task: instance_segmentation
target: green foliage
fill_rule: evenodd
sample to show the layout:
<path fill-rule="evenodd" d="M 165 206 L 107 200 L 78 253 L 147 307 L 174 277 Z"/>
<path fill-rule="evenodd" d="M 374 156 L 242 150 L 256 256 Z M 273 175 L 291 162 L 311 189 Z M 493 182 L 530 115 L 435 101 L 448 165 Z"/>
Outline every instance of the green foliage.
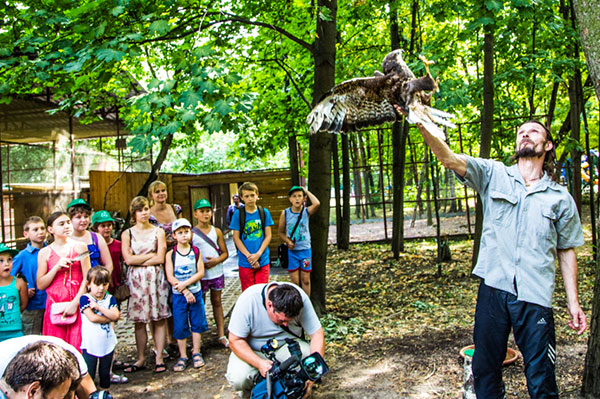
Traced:
<path fill-rule="evenodd" d="M 102 109 L 118 106 L 132 136 L 128 142 L 133 150 L 143 154 L 168 135 L 186 136 L 189 169 L 194 161 L 211 168 L 230 161 L 203 163 L 193 147 L 216 132 L 232 137 L 225 156 L 239 160 L 272 159 L 286 148 L 288 135 L 295 134 L 301 146 L 307 148 L 305 117 L 312 102 L 316 18 L 332 20 L 330 12 L 308 1 L 274 2 L 247 0 L 217 4 L 201 0 L 144 2 L 140 0 L 79 0 L 71 3 L 11 0 L 0 4 L 4 29 L 0 30 L 0 102 L 10 101 L 10 96 L 37 93 L 49 87 L 60 100 L 58 108 L 91 122 Z M 588 75 L 582 57 L 571 57 L 578 36 L 555 0 L 487 0 L 483 2 L 429 0 L 418 3 L 418 23 L 412 31 L 412 2 L 355 1 L 339 0 L 336 18 L 338 37 L 336 60 L 336 82 L 373 74 L 390 48 L 390 6 L 397 14 L 401 46 L 406 50 L 405 59 L 418 76 L 425 72 L 416 55 L 422 54 L 436 62 L 430 70 L 439 81 L 440 92 L 435 94 L 433 106 L 456 113 L 456 122 L 476 122 L 480 117 L 483 72 L 482 49 L 484 32 L 494 31 L 496 120 L 546 113 L 554 82 L 560 83 L 553 126 L 559 128 L 569 109 L 566 83 L 576 65 L 583 69 L 584 81 Z M 512 131 L 516 122 L 496 122 L 492 155 L 505 160 L 512 149 Z M 477 155 L 479 128 L 477 124 L 462 125 L 463 151 Z M 597 143 L 597 118 L 589 118 L 592 143 Z M 448 132 L 453 149 L 458 143 L 455 131 Z M 591 112 L 598 106 L 594 97 L 585 106 Z M 391 163 L 391 153 L 387 151 L 383 163 Z M 383 141 L 389 142 L 387 130 Z M 420 159 L 420 149 L 413 155 Z"/>

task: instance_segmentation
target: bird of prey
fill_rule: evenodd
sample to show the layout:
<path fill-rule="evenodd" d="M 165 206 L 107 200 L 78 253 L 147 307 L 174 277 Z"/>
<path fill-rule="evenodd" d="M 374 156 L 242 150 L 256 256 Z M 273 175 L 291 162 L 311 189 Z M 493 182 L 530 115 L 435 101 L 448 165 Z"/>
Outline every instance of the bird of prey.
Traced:
<path fill-rule="evenodd" d="M 433 63 L 421 56 L 427 72 L 426 76 L 417 79 L 413 73 L 402 58 L 403 50 L 396 50 L 386 55 L 382 63 L 382 72 L 376 72 L 374 77 L 356 78 L 340 83 L 329 91 L 319 102 L 308 115 L 306 120 L 311 134 L 323 131 L 338 133 L 355 131 L 360 128 L 370 126 L 380 125 L 387 122 L 394 122 L 400 118 L 400 110 L 408 115 L 407 119 L 409 123 L 422 123 L 429 132 L 445 141 L 445 134 L 438 124 L 453 128 L 456 126 L 449 121 L 454 115 L 436 109 L 429 106 L 432 93 L 438 90 L 438 85 L 429 72 L 429 65 Z"/>

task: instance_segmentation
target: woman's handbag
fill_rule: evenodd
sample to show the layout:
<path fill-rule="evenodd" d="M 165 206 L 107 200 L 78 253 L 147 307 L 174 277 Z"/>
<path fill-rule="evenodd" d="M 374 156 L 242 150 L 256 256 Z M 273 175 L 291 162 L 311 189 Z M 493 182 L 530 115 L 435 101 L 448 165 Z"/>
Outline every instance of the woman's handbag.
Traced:
<path fill-rule="evenodd" d="M 121 284 L 115 290 L 113 296 L 117 302 L 121 303 L 126 300 L 130 297 L 130 290 L 127 281 L 126 274 L 126 270 L 127 266 L 123 263 L 121 269 Z"/>
<path fill-rule="evenodd" d="M 56 302 L 51 304 L 50 315 L 50 320 L 53 325 L 69 325 L 74 323 L 77 319 L 77 312 L 69 316 L 64 316 L 63 313 L 66 307 L 69 306 L 70 302 Z"/>
<path fill-rule="evenodd" d="M 113 296 L 118 303 L 122 302 L 126 300 L 130 297 L 130 291 L 129 286 L 125 283 L 123 283 L 123 284 L 117 287 L 114 292 Z"/>

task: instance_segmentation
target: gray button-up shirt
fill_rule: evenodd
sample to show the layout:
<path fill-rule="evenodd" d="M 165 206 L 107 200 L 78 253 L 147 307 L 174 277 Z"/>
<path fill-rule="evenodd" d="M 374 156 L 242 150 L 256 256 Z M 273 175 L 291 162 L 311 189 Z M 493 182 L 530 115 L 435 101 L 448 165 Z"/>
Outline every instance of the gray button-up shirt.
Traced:
<path fill-rule="evenodd" d="M 486 285 L 517 295 L 519 300 L 551 308 L 555 281 L 555 263 L 558 249 L 570 249 L 584 244 L 581 224 L 574 200 L 565 188 L 552 181 L 546 174 L 531 190 L 527 188 L 517 165 L 508 167 L 496 161 L 467 156 L 466 174 L 461 180 L 480 194 L 484 216 L 480 249 L 477 264 L 472 273 L 484 279 Z"/>

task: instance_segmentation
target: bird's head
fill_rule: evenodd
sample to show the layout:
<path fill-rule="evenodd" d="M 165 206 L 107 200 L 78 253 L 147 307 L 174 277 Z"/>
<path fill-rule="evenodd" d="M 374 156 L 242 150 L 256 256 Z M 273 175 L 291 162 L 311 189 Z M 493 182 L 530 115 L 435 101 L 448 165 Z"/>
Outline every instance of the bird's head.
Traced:
<path fill-rule="evenodd" d="M 399 68 L 406 65 L 402 57 L 405 50 L 399 49 L 391 52 L 386 55 L 382 63 L 382 72 L 386 75 L 393 72 L 400 73 Z"/>

